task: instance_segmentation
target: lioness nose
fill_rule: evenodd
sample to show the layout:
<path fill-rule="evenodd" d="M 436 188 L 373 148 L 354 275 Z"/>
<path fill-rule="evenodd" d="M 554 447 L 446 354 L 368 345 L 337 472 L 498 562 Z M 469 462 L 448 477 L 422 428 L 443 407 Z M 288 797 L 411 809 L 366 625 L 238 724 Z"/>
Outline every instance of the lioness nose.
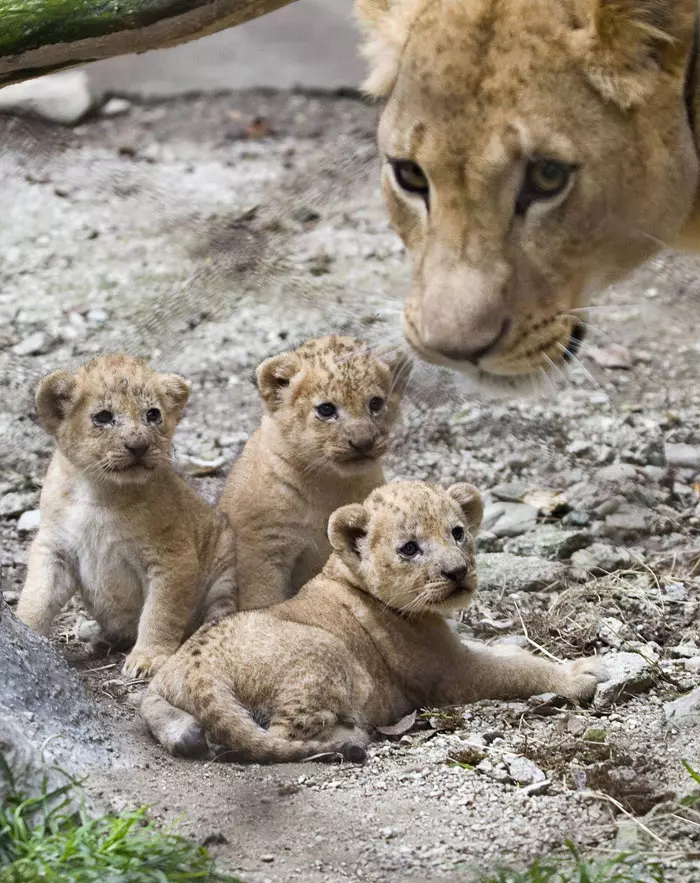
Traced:
<path fill-rule="evenodd" d="M 137 459 L 143 457 L 150 447 L 149 441 L 140 441 L 125 442 L 124 445 L 127 450 Z"/>
<path fill-rule="evenodd" d="M 442 576 L 456 583 L 460 583 L 466 575 L 467 571 L 466 565 L 463 564 L 441 570 Z"/>
<path fill-rule="evenodd" d="M 453 361 L 467 361 L 475 365 L 488 354 L 493 351 L 508 333 L 510 326 L 510 319 L 506 317 L 500 322 L 494 335 L 492 326 L 480 329 L 480 333 L 474 335 L 471 340 L 465 341 L 465 346 L 453 346 L 453 341 L 437 342 L 431 347 Z"/>

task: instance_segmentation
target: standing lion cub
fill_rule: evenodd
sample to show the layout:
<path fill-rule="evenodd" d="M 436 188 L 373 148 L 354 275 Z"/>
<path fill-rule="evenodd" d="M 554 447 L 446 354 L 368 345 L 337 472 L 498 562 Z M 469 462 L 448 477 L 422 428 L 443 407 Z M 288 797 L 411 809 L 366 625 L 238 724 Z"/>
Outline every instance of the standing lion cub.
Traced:
<path fill-rule="evenodd" d="M 174 470 L 171 460 L 172 438 L 190 392 L 189 384 L 177 374 L 156 374 L 145 362 L 125 355 L 107 355 L 93 359 L 73 373 L 61 369 L 42 379 L 35 396 L 40 421 L 57 442 L 41 494 L 41 526 L 31 548 L 27 577 L 17 610 L 19 618 L 39 633 L 47 634 L 57 613 L 77 590 L 109 643 L 136 642 L 123 667 L 128 676 L 152 675 L 202 621 L 235 610 L 230 527 Z"/>
<path fill-rule="evenodd" d="M 362 761 L 372 727 L 389 725 L 417 707 L 462 704 L 485 698 L 518 698 L 552 690 L 575 701 L 590 699 L 604 671 L 596 658 L 556 665 L 515 648 L 465 647 L 443 617 L 452 610 L 467 606 L 477 587 L 474 536 L 483 512 L 481 497 L 471 485 L 456 484 L 446 491 L 418 481 L 392 483 L 374 491 L 364 504 L 348 505 L 333 513 L 327 531 L 334 551 L 323 570 L 296 597 L 270 609 L 240 613 L 200 630 L 167 662 L 147 689 L 140 709 L 152 733 L 172 754 L 208 754 L 208 738 L 225 747 L 230 758 L 256 762 L 297 761 L 320 753 L 339 752 L 352 761 Z"/>
<path fill-rule="evenodd" d="M 361 501 L 385 480 L 379 460 L 385 452 L 411 365 L 403 355 L 382 356 L 368 351 L 367 344 L 351 338 L 334 335 L 308 341 L 296 349 L 264 360 L 255 371 L 258 389 L 266 409 L 260 424 L 234 465 L 219 504 L 234 528 L 236 551 L 236 576 L 239 610 L 266 607 L 290 597 L 321 570 L 331 551 L 326 534 L 328 519 L 338 506 Z"/>

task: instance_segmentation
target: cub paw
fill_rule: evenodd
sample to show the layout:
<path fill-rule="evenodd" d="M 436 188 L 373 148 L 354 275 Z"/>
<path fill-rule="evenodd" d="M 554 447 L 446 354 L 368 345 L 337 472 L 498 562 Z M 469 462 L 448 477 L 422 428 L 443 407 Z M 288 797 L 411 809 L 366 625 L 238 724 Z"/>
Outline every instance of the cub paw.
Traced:
<path fill-rule="evenodd" d="M 593 698 L 598 683 L 608 680 L 609 675 L 602 661 L 596 657 L 590 657 L 566 663 L 564 667 L 563 682 L 558 692 L 567 698 L 578 703 L 589 701 Z"/>
<path fill-rule="evenodd" d="M 128 655 L 124 663 L 122 671 L 125 676 L 132 679 L 141 678 L 151 678 L 162 667 L 169 657 L 169 654 L 165 653 L 134 649 Z"/>

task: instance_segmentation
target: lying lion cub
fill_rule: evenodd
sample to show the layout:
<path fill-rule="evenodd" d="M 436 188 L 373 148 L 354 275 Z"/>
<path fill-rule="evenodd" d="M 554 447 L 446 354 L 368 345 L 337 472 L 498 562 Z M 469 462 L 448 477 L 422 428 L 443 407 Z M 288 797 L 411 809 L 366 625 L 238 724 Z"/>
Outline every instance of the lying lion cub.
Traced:
<path fill-rule="evenodd" d="M 42 379 L 35 396 L 40 421 L 57 442 L 41 495 L 41 526 L 31 548 L 27 577 L 17 610 L 20 620 L 45 635 L 60 609 L 78 589 L 89 612 L 98 622 L 108 643 L 136 642 L 123 667 L 129 677 L 153 674 L 202 621 L 235 610 L 230 527 L 175 471 L 171 462 L 171 441 L 190 392 L 189 384 L 179 375 L 154 373 L 145 362 L 125 355 L 108 355 L 93 359 L 73 373 L 62 369 Z"/>
<path fill-rule="evenodd" d="M 560 665 L 537 658 L 518 648 L 465 647 L 442 616 L 454 609 L 466 607 L 476 590 L 474 534 L 484 512 L 479 494 L 470 484 L 456 484 L 446 491 L 422 482 L 395 482 L 374 491 L 364 503 L 345 506 L 333 514 L 327 531 L 334 551 L 322 572 L 295 597 L 271 609 L 233 615 L 199 631 L 165 664 L 146 692 L 140 709 L 153 735 L 173 754 L 205 754 L 209 750 L 207 737 L 225 747 L 229 758 L 262 763 L 298 760 L 322 753 L 339 752 L 352 761 L 363 760 L 371 727 L 391 724 L 418 706 L 458 705 L 486 698 L 525 697 L 550 690 L 576 701 L 589 699 L 604 674 L 598 659 L 585 659 Z"/>
<path fill-rule="evenodd" d="M 379 460 L 386 449 L 410 367 L 404 356 L 384 357 L 369 352 L 366 344 L 350 338 L 334 335 L 305 342 L 298 349 L 269 358 L 257 368 L 256 381 L 266 409 L 259 429 L 251 436 L 230 474 L 220 504 L 232 524 L 236 538 L 236 571 L 239 610 L 265 607 L 287 599 L 321 570 L 331 551 L 326 534 L 329 516 L 340 506 L 364 500 L 371 490 L 385 482 Z"/>

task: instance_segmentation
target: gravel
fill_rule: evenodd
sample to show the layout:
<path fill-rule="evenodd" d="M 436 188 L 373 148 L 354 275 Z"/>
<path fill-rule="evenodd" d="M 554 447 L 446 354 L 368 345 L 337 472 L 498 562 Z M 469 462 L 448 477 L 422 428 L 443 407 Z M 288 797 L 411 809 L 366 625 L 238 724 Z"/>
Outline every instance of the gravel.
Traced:
<path fill-rule="evenodd" d="M 97 656 L 78 636 L 89 637 L 85 613 L 73 600 L 57 623 L 53 640 L 81 677 L 107 729 L 107 748 L 128 774 L 97 765 L 90 770 L 90 787 L 116 806 L 148 803 L 165 823 L 186 815 L 180 829 L 205 842 L 249 883 L 470 879 L 471 872 L 497 861 L 523 862 L 561 847 L 568 836 L 584 848 L 613 849 L 621 816 L 603 795 L 618 801 L 680 854 L 698 853 L 697 830 L 672 813 L 649 813 L 658 794 L 687 792 L 690 780 L 681 760 L 700 756 L 700 728 L 666 724 L 665 709 L 699 689 L 700 545 L 700 339 L 697 329 L 698 262 L 664 255 L 624 284 L 606 293 L 600 308 L 588 315 L 589 337 L 566 379 L 556 375 L 529 398 L 487 399 L 468 381 L 419 364 L 386 467 L 387 477 L 474 482 L 484 493 L 487 512 L 500 514 L 479 538 L 480 597 L 455 626 L 466 639 L 515 642 L 564 660 L 598 652 L 613 669 L 614 680 L 585 712 L 552 703 L 480 702 L 452 716 L 432 714 L 406 733 L 376 743 L 364 768 L 303 764 L 268 769 L 189 763 L 164 756 L 145 734 L 135 710 L 140 686 L 119 679 L 119 655 Z M 4 219 L 0 234 L 0 463 L 0 586 L 14 598 L 24 581 L 29 544 L 38 525 L 37 500 L 52 447 L 33 417 L 32 387 L 47 371 L 76 365 L 102 350 L 126 349 L 191 379 L 193 395 L 176 437 L 177 455 L 204 496 L 214 499 L 260 414 L 250 375 L 260 359 L 306 338 L 334 330 L 356 334 L 372 342 L 400 341 L 399 306 L 410 284 L 410 268 L 378 196 L 374 139 L 376 110 L 350 98 L 267 93 L 234 94 L 138 105 L 67 130 L 0 121 Z M 504 756 L 528 760 L 541 774 L 519 788 Z M 687 883 L 700 877 L 696 863 L 675 864 L 667 879 Z M 609 336 L 627 349 L 630 368 L 619 369 L 620 350 L 601 355 Z M 643 782 L 644 800 L 629 795 L 628 781 Z M 583 738 L 590 729 L 604 732 L 603 743 Z M 589 342 L 598 344 L 595 360 L 585 356 Z"/>

